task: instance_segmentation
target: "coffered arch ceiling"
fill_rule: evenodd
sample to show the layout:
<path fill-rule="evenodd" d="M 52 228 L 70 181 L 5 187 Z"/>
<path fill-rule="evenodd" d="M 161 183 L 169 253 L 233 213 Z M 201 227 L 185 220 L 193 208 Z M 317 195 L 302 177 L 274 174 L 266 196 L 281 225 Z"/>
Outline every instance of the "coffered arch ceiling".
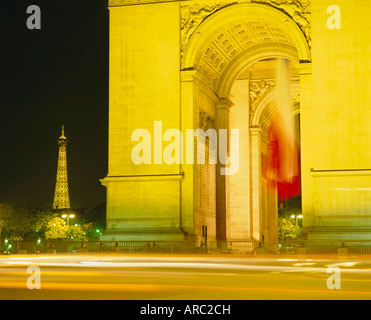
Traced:
<path fill-rule="evenodd" d="M 292 51 L 292 56 L 297 59 L 295 46 L 291 39 L 277 26 L 268 23 L 264 21 L 256 21 L 248 21 L 238 22 L 219 33 L 208 45 L 205 49 L 196 67 L 202 77 L 214 90 L 218 89 L 219 82 L 222 75 L 226 74 L 226 70 L 232 66 L 235 61 L 239 60 L 240 57 L 250 53 L 253 55 L 255 50 L 251 49 L 265 48 L 267 52 L 271 51 L 268 55 L 274 55 L 277 48 L 281 47 L 282 51 Z"/>
<path fill-rule="evenodd" d="M 266 5 L 251 4 L 235 5 L 220 10 L 209 17 L 198 27 L 191 37 L 184 51 L 182 67 L 188 69 L 196 69 L 201 77 L 220 98 L 227 98 L 233 83 L 237 76 L 251 64 L 260 60 L 275 57 L 283 57 L 298 62 L 302 60 L 310 60 L 310 51 L 303 33 L 292 19 L 278 10 Z"/>

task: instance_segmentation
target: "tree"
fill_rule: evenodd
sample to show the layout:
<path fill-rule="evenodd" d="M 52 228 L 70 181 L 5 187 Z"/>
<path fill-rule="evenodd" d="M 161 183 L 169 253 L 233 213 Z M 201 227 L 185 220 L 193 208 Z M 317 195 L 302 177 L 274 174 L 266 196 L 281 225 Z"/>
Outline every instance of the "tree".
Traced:
<path fill-rule="evenodd" d="M 13 210 L 12 207 L 6 204 L 0 204 L 0 233 L 4 238 L 6 235 L 7 223 L 12 214 Z"/>
<path fill-rule="evenodd" d="M 300 197 L 296 197 L 288 200 L 280 204 L 283 205 L 279 207 L 278 212 L 279 217 L 289 217 L 292 215 L 298 215 L 302 213 L 301 199 L 301 195 Z"/>
<path fill-rule="evenodd" d="M 34 218 L 32 226 L 34 228 L 31 230 L 37 232 L 37 236 L 43 236 L 47 228 L 49 222 L 54 218 L 58 217 L 58 214 L 50 210 L 44 209 L 32 209 L 30 213 L 31 213 Z"/>
<path fill-rule="evenodd" d="M 32 208 L 24 205 L 12 206 L 4 204 L 0 206 L 0 232 L 2 237 L 17 239 L 21 239 L 27 237 L 38 237 L 43 236 L 48 222 L 53 218 L 57 216 L 57 214 L 49 210 Z"/>
<path fill-rule="evenodd" d="M 279 238 L 284 239 L 297 239 L 301 237 L 302 233 L 302 228 L 295 224 L 291 219 L 283 217 L 279 217 L 278 222 L 278 228 Z"/>
<path fill-rule="evenodd" d="M 76 225 L 74 226 L 70 226 L 68 230 L 68 236 L 72 238 L 74 240 L 79 240 L 77 241 L 85 240 L 86 238 L 86 233 L 81 225 Z"/>
<path fill-rule="evenodd" d="M 97 229 L 102 230 L 100 223 L 105 217 L 104 212 L 105 206 L 101 206 L 90 216 L 81 214 L 77 222 L 79 226 L 67 226 L 65 220 L 61 218 L 61 212 L 54 211 L 44 208 L 34 208 L 23 205 L 13 206 L 5 204 L 0 204 L 0 237 L 20 241 L 25 238 L 32 238 L 63 239 L 69 237 L 75 240 L 84 240 L 87 238 L 95 238 L 100 235 L 95 230 Z M 97 225 L 96 220 L 100 220 Z"/>
<path fill-rule="evenodd" d="M 11 239 L 15 239 L 20 240 L 25 237 L 25 236 L 31 229 L 31 223 L 32 219 L 31 215 L 27 214 L 28 212 L 28 208 L 24 206 L 19 206 L 13 207 L 8 205 L 4 205 L 1 209 L 2 231 L 2 236 Z"/>
<path fill-rule="evenodd" d="M 48 239 L 62 239 L 67 238 L 68 234 L 68 227 L 63 219 L 59 217 L 53 217 L 47 224 L 45 234 L 45 238 Z"/>

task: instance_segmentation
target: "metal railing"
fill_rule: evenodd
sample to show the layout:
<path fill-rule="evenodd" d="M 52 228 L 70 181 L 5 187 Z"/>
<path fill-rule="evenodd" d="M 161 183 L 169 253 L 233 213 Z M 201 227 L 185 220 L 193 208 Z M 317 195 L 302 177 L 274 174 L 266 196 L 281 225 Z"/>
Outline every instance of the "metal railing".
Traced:
<path fill-rule="evenodd" d="M 209 241 L 196 243 L 195 241 L 77 241 L 49 240 L 25 239 L 21 241 L 8 241 L 5 245 L 4 240 L 1 240 L 0 249 L 2 254 L 9 253 L 26 253 L 30 254 L 45 253 L 135 253 L 195 253 L 210 254 L 212 253 L 229 254 L 252 253 L 256 246 L 253 241 Z"/>
<path fill-rule="evenodd" d="M 4 254 L 9 253 L 26 253 L 30 254 L 45 253 L 119 253 L 131 254 L 162 253 L 205 254 L 253 254 L 259 252 L 258 248 L 261 248 L 258 243 L 250 240 L 244 241 L 205 241 L 201 242 L 189 241 L 78 241 L 56 240 L 49 240 L 25 239 L 21 241 L 4 241 L 4 239 L 0 239 L 0 253 Z M 371 254 L 371 240 L 286 240 L 279 240 L 277 253 L 284 254 L 337 254 L 343 248 L 350 254 Z"/>
<path fill-rule="evenodd" d="M 289 254 L 295 254 L 299 253 L 304 252 L 308 254 L 336 254 L 339 252 L 339 248 L 346 248 L 349 254 L 371 254 L 371 240 L 300 240 L 280 240 L 279 251 L 280 253 Z"/>

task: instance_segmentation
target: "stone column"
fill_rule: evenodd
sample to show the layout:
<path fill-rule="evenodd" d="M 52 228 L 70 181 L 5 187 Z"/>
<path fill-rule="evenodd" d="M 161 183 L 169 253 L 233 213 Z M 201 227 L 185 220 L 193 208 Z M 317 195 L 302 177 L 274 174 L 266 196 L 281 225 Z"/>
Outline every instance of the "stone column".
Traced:
<path fill-rule="evenodd" d="M 220 174 L 220 169 L 225 166 L 221 164 L 219 158 L 217 163 L 216 182 L 216 229 L 217 239 L 222 240 L 226 240 L 231 237 L 230 230 L 230 221 L 229 182 L 228 176 L 224 176 Z M 229 110 L 232 104 L 228 99 L 220 99 L 216 106 L 216 128 L 217 132 L 222 129 L 228 129 L 228 141 L 227 154 L 229 155 L 230 150 L 229 143 L 230 145 Z M 220 150 L 220 144 L 217 149 Z"/>
<path fill-rule="evenodd" d="M 301 153 L 301 186 L 303 222 L 303 233 L 306 234 L 315 226 L 314 206 L 314 199 L 312 195 L 313 181 L 310 172 L 313 166 L 312 155 L 315 154 L 315 148 L 316 144 L 312 143 L 313 135 L 313 128 L 316 128 L 317 124 L 313 119 L 312 100 L 312 64 L 308 62 L 304 63 L 300 63 L 299 73 L 300 71 L 300 121 Z"/>
<path fill-rule="evenodd" d="M 250 163 L 250 134 L 249 130 L 250 126 L 249 121 L 250 97 L 249 86 L 250 88 L 250 79 L 240 79 L 235 81 L 231 93 L 232 100 L 234 104 L 230 111 L 230 126 L 231 130 L 235 129 L 239 129 L 239 169 L 237 173 L 229 177 L 230 191 L 230 221 L 231 235 L 233 240 L 246 240 L 250 238 Z"/>
<path fill-rule="evenodd" d="M 275 187 L 275 192 L 270 192 L 267 194 L 268 200 L 268 212 L 267 216 L 268 220 L 268 228 L 264 243 L 265 247 L 272 252 L 275 252 L 278 248 L 278 197 L 277 190 Z"/>
<path fill-rule="evenodd" d="M 251 167 L 251 203 L 251 233 L 252 237 L 256 240 L 261 241 L 262 216 L 262 210 L 261 169 L 261 128 L 250 128 L 250 132 L 251 160 L 250 159 Z"/>
<path fill-rule="evenodd" d="M 186 151 L 186 129 L 194 129 L 194 119 L 195 97 L 195 89 L 196 83 L 195 78 L 198 73 L 194 70 L 181 71 L 181 129 L 184 141 L 183 144 L 183 158 L 182 171 L 184 174 L 184 179 L 181 188 L 181 214 L 182 212 L 181 221 L 181 226 L 186 232 L 189 239 L 193 238 L 195 232 L 194 227 L 194 165 L 186 161 L 187 156 Z"/>

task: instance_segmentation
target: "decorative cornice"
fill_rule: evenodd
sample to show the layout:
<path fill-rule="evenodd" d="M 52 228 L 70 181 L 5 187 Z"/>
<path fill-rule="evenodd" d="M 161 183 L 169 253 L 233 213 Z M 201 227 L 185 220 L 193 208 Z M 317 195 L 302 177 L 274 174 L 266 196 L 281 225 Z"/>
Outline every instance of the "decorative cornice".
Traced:
<path fill-rule="evenodd" d="M 226 98 L 220 98 L 216 105 L 217 110 L 218 109 L 224 109 L 228 110 L 235 105 L 234 104 L 231 100 L 230 100 Z"/>
<path fill-rule="evenodd" d="M 165 174 L 143 175 L 134 175 L 112 176 L 108 176 L 102 179 L 100 179 L 100 181 L 103 186 L 107 186 L 109 184 L 107 183 L 122 182 L 128 182 L 149 181 L 167 181 L 180 180 L 184 179 L 184 173 L 179 173 L 181 174 Z"/>
<path fill-rule="evenodd" d="M 144 4 L 151 4 L 169 2 L 177 2 L 180 0 L 108 0 L 108 7 L 123 6 L 137 5 Z"/>
<path fill-rule="evenodd" d="M 311 168 L 310 170 L 310 174 L 314 177 L 327 177 L 331 176 L 334 177 L 339 178 L 342 176 L 370 176 L 371 174 L 371 169 L 326 169 L 318 170 Z M 369 189 L 367 188 L 359 188 L 359 190 L 364 189 Z M 355 189 L 347 189 L 350 190 L 357 190 Z"/>

